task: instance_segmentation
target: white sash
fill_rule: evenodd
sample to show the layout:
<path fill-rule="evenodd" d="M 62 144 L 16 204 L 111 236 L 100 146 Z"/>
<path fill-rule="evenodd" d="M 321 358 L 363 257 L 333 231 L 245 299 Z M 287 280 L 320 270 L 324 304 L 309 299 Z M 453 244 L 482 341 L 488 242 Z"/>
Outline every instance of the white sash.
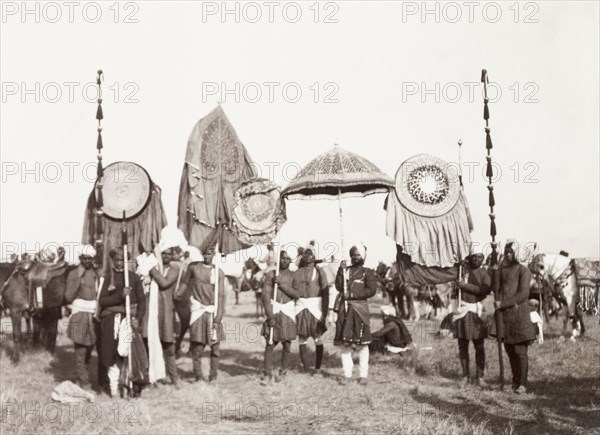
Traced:
<path fill-rule="evenodd" d="M 479 309 L 478 308 L 478 303 L 469 303 L 462 300 L 461 301 L 457 311 L 453 314 L 452 321 L 455 321 L 464 317 L 465 317 L 468 312 L 471 312 L 477 314 Z"/>
<path fill-rule="evenodd" d="M 166 371 L 162 347 L 160 340 L 158 319 L 159 313 L 159 289 L 158 284 L 153 278 L 150 283 L 148 298 L 149 296 L 148 311 L 147 335 L 148 343 L 149 375 L 149 382 L 154 383 L 161 379 L 166 377 Z M 167 267 L 163 273 L 164 276 L 168 272 L 169 268 Z"/>
<path fill-rule="evenodd" d="M 289 317 L 290 319 L 295 320 L 295 316 L 296 314 L 294 302 L 293 300 L 287 302 L 283 304 L 273 300 L 272 299 L 273 313 L 276 314 L 280 312 Z"/>
<path fill-rule="evenodd" d="M 295 308 L 295 314 L 297 315 L 305 309 L 308 309 L 313 316 L 318 319 L 321 319 L 322 315 L 321 306 L 321 297 L 313 297 L 309 298 L 300 298 L 296 301 Z"/>
<path fill-rule="evenodd" d="M 190 326 L 196 321 L 202 317 L 205 312 L 211 313 L 215 313 L 215 305 L 204 305 L 198 301 L 193 297 L 190 298 L 191 304 L 191 311 Z"/>
<path fill-rule="evenodd" d="M 96 309 L 96 300 L 86 300 L 78 298 L 72 302 L 71 307 L 71 311 L 72 315 L 81 312 L 94 314 Z"/>
<path fill-rule="evenodd" d="M 404 348 L 394 346 L 387 344 L 385 346 L 388 351 L 392 353 L 399 353 L 407 351 L 410 349 L 410 346 L 408 346 Z"/>

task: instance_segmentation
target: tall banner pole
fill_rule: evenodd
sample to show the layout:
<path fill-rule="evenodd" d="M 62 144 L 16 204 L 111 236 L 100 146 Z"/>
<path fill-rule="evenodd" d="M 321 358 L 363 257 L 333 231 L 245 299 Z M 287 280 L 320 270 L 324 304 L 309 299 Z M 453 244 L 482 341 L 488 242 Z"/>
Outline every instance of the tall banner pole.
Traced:
<path fill-rule="evenodd" d="M 343 214 L 342 201 L 341 188 L 338 188 L 338 203 L 339 213 L 340 235 L 341 261 L 344 261 L 345 255 L 346 255 L 345 250 L 344 234 L 343 223 Z M 344 300 L 344 312 L 347 316 L 348 308 L 348 295 L 346 294 L 347 286 L 346 280 L 348 279 L 347 272 L 348 268 L 343 271 L 343 277 L 342 281 Z"/>
<path fill-rule="evenodd" d="M 129 267 L 128 263 L 129 259 L 128 250 L 128 237 L 126 223 L 126 213 L 123 209 L 122 236 L 122 240 L 124 260 L 124 268 L 123 272 L 124 276 L 124 283 L 125 287 L 129 287 Z M 130 395 L 132 392 L 132 353 L 131 339 L 127 342 L 128 348 L 128 355 L 127 359 L 128 364 L 127 383 Z M 125 300 L 126 316 L 126 320 L 130 328 L 134 329 L 131 322 L 131 309 L 130 296 L 128 293 Z M 131 337 L 133 337 L 132 333 Z"/>
<path fill-rule="evenodd" d="M 489 214 L 490 222 L 491 249 L 492 247 L 490 267 L 493 272 L 493 276 L 498 273 L 498 258 L 496 237 L 497 233 L 495 221 L 495 214 L 494 210 L 495 204 L 495 200 L 493 192 L 493 170 L 491 152 L 493 147 L 490 133 L 489 120 L 490 117 L 488 104 L 489 100 L 487 91 L 487 87 L 489 80 L 487 70 L 483 69 L 481 76 L 481 82 L 483 83 L 484 95 L 484 112 L 483 117 L 485 121 L 486 147 L 487 154 L 486 157 L 486 175 L 488 182 L 489 199 L 488 200 L 490 212 Z M 502 313 L 497 308 L 494 315 L 496 326 L 497 344 L 499 360 L 500 390 L 504 390 L 504 373 L 502 349 L 503 337 L 503 330 Z M 499 292 L 496 288 L 495 297 L 496 302 L 500 299 Z"/>
<path fill-rule="evenodd" d="M 219 244 L 218 241 L 215 247 L 214 270 L 215 276 L 214 299 L 214 311 L 212 314 L 212 319 L 211 323 L 212 325 L 211 338 L 214 344 L 218 339 L 217 325 L 215 323 L 215 318 L 218 314 L 219 304 L 219 263 L 220 259 L 219 248 Z"/>
<path fill-rule="evenodd" d="M 278 242 L 274 242 L 273 245 L 274 255 L 276 255 L 275 261 L 276 263 L 276 267 L 274 275 L 276 279 L 279 275 L 280 261 L 281 254 L 281 250 L 278 251 L 276 247 Z M 276 281 L 273 287 L 272 307 L 277 301 L 277 296 L 278 284 Z M 274 327 L 271 326 L 269 330 L 269 345 L 274 345 L 273 337 L 274 331 Z"/>
<path fill-rule="evenodd" d="M 97 153 L 97 169 L 96 192 L 94 232 L 94 243 L 96 251 L 96 255 L 95 262 L 99 269 L 103 271 L 105 266 L 104 263 L 103 230 L 103 194 L 102 192 L 104 172 L 102 162 L 103 157 L 102 152 L 103 148 L 102 129 L 103 112 L 102 105 L 102 83 L 104 79 L 103 70 L 98 70 L 96 80 L 98 88 L 98 105 L 96 114 L 97 126 L 97 141 L 96 145 Z"/>

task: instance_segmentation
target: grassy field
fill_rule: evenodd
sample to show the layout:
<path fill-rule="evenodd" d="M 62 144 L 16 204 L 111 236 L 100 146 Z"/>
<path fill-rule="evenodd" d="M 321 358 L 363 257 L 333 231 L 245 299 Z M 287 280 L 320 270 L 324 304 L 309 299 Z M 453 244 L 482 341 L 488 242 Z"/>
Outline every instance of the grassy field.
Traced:
<path fill-rule="evenodd" d="M 510 368 L 505 354 L 506 392 L 499 392 L 497 343 L 486 340 L 487 380 L 491 388 L 483 390 L 474 386 L 458 387 L 460 368 L 456 341 L 438 336 L 439 322 L 427 321 L 407 324 L 418 347 L 417 351 L 401 356 L 371 356 L 369 384 L 341 386 L 336 382 L 341 372 L 341 362 L 332 343 L 333 330 L 328 331 L 323 377 L 314 377 L 299 373 L 298 343 L 293 344 L 292 372 L 281 382 L 261 387 L 260 376 L 263 359 L 264 340 L 259 336 L 260 324 L 254 320 L 253 295 L 243 293 L 239 307 L 228 302 L 226 321 L 227 339 L 222 346 L 222 358 L 218 384 L 190 384 L 184 381 L 192 377 L 191 361 L 187 356 L 177 360 L 183 383 L 179 391 L 166 384 L 146 389 L 139 400 L 112 400 L 104 394 L 97 396 L 95 403 L 86 405 L 59 405 L 51 401 L 50 394 L 58 382 L 75 378 L 73 346 L 64 334 L 60 335 L 56 353 L 51 355 L 43 351 L 27 351 L 17 366 L 9 358 L 12 344 L 8 336 L 3 333 L 0 360 L 0 401 L 2 408 L 1 433 L 10 433 L 358 433 L 511 434 L 600 433 L 600 330 L 597 317 L 586 317 L 587 337 L 575 342 L 558 340 L 562 323 L 553 320 L 547 327 L 546 342 L 542 345 L 534 344 L 530 349 L 530 394 L 517 396 L 510 392 Z M 381 322 L 375 297 L 371 310 L 372 328 L 380 328 Z M 61 331 L 66 331 L 66 319 L 62 319 Z M 3 331 L 7 331 L 6 319 L 2 319 Z M 203 362 L 207 371 L 208 357 Z M 94 355 L 92 367 L 97 363 Z"/>

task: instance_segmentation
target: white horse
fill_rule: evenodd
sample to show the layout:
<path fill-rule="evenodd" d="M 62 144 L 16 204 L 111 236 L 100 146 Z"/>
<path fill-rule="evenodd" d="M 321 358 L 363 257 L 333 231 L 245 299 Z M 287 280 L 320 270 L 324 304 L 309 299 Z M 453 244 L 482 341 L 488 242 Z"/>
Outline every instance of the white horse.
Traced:
<path fill-rule="evenodd" d="M 573 265 L 571 259 L 562 255 L 556 254 L 541 253 L 536 255 L 532 262 L 532 270 L 550 283 L 557 295 L 565 305 L 565 317 L 563 325 L 563 336 L 568 336 L 568 321 L 571 320 L 572 328 L 572 332 L 571 339 L 575 341 L 575 337 L 582 335 L 584 331 L 583 320 L 579 314 L 577 309 L 578 297 L 579 294 Z"/>

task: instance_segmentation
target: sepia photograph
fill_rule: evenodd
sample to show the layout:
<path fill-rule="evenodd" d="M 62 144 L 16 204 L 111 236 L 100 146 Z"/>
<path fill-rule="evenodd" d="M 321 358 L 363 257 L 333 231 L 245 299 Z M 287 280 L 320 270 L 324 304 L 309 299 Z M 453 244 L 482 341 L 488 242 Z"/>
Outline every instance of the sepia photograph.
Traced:
<path fill-rule="evenodd" d="M 600 429 L 600 1 L 477 1 L 166 1 L 0 1 L 0 434 L 598 434 Z"/>

